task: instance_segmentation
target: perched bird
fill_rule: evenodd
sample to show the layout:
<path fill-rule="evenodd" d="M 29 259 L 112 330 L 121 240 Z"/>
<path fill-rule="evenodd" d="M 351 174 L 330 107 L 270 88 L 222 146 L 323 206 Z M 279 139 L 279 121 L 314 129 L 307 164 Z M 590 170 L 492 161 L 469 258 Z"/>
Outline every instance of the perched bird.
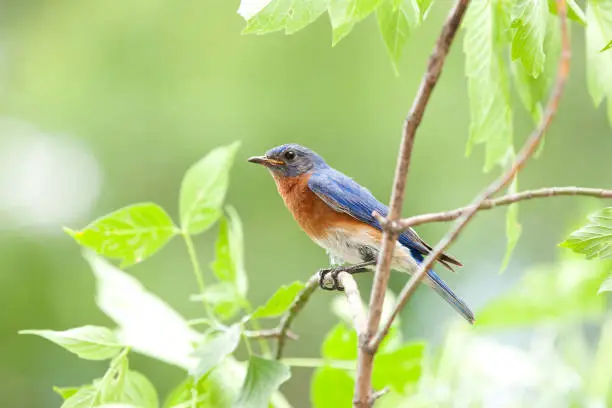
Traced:
<path fill-rule="evenodd" d="M 276 183 L 279 194 L 297 222 L 312 240 L 327 251 L 333 263 L 345 262 L 350 264 L 367 263 L 373 264 L 378 257 L 382 234 L 382 227 L 372 214 L 374 210 L 384 217 L 388 214 L 388 208 L 374 197 L 371 192 L 347 176 L 331 167 L 314 151 L 296 144 L 287 144 L 270 149 L 264 156 L 251 157 L 247 161 L 263 165 L 269 169 Z M 414 230 L 409 229 L 399 236 L 392 258 L 392 269 L 413 274 L 432 248 L 418 236 Z M 448 286 L 434 271 L 430 270 L 422 281 L 433 289 L 470 323 L 474 323 L 474 314 L 470 309 Z M 452 271 L 452 265 L 463 266 L 458 260 L 447 254 L 442 254 L 437 261 Z"/>

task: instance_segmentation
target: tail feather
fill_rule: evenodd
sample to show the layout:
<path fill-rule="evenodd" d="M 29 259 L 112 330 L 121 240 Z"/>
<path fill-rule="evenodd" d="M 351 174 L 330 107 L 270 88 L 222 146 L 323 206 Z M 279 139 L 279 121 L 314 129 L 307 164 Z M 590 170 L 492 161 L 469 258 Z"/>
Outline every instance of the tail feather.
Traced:
<path fill-rule="evenodd" d="M 445 300 L 471 324 L 475 323 L 475 318 L 474 314 L 466 303 L 458 297 L 442 279 L 431 269 L 428 274 L 430 286 Z"/>

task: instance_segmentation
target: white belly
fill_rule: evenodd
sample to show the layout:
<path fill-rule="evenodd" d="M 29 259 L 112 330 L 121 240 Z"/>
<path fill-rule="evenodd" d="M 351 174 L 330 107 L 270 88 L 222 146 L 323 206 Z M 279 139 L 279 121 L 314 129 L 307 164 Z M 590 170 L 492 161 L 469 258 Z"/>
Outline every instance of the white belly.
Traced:
<path fill-rule="evenodd" d="M 348 234 L 342 229 L 332 229 L 326 237 L 315 241 L 318 245 L 325 249 L 329 255 L 332 265 L 336 265 L 344 263 L 355 264 L 360 263 L 364 261 L 363 254 L 361 250 L 365 246 L 375 249 L 377 254 L 380 247 L 380 242 L 367 233 L 355 234 L 354 233 Z M 392 265 L 392 269 L 398 270 L 412 274 L 418 269 L 418 265 L 411 255 L 408 249 L 404 248 L 398 241 L 394 250 Z M 370 268 L 374 269 L 375 265 Z"/>

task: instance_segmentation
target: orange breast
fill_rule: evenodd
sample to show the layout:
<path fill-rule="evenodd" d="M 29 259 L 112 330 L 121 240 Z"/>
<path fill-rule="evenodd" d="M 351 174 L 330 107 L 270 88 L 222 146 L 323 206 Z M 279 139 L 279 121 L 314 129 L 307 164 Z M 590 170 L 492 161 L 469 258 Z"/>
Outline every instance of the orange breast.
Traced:
<path fill-rule="evenodd" d="M 281 177 L 274 174 L 274 177 L 278 190 L 286 205 L 299 225 L 310 237 L 315 239 L 326 237 L 329 228 L 362 228 L 364 224 L 345 213 L 337 212 L 331 208 L 309 189 L 308 184 L 309 174 L 295 177 Z"/>

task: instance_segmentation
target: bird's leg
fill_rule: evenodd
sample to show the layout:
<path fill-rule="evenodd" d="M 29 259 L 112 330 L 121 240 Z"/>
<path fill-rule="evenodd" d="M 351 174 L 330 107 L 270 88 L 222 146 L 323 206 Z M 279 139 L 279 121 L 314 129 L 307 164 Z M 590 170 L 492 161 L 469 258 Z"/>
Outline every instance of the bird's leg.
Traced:
<path fill-rule="evenodd" d="M 340 272 L 346 272 L 350 274 L 355 274 L 370 271 L 367 267 L 376 264 L 376 260 L 371 260 L 353 265 L 342 265 L 330 268 L 319 270 L 319 285 L 322 289 L 327 290 L 334 290 L 343 291 L 344 289 L 340 284 L 338 280 L 338 276 Z M 331 286 L 327 286 L 325 283 L 328 274 L 329 274 L 333 282 Z"/>

